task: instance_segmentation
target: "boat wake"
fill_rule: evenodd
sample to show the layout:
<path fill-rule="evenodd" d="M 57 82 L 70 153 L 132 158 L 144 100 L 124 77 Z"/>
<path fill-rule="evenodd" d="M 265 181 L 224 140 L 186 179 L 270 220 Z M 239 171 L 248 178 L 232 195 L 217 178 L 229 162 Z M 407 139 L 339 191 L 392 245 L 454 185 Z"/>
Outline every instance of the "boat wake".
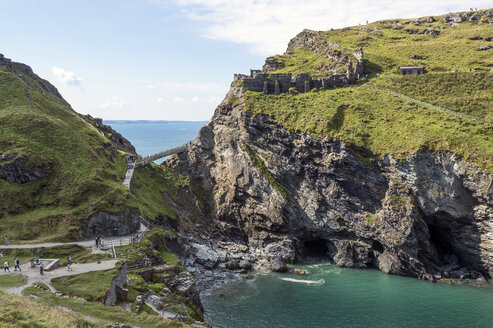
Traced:
<path fill-rule="evenodd" d="M 322 285 L 326 282 L 325 281 L 324 279 L 314 280 L 305 280 L 289 278 L 280 278 L 281 280 L 291 282 L 309 284 L 318 285 Z"/>

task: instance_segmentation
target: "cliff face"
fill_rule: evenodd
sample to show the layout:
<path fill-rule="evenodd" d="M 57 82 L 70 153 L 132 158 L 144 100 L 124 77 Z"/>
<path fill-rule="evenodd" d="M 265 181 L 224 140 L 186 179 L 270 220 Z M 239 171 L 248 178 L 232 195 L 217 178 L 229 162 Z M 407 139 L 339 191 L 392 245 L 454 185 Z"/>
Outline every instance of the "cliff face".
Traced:
<path fill-rule="evenodd" d="M 493 223 L 493 175 L 447 152 L 436 154 L 423 150 L 403 160 L 396 160 L 390 156 L 371 161 L 364 160 L 342 142 L 333 140 L 315 140 L 305 135 L 289 132 L 262 115 L 254 115 L 242 109 L 243 103 L 231 104 L 226 100 L 217 109 L 211 121 L 202 129 L 190 150 L 172 158 L 168 163 L 181 173 L 187 175 L 210 197 L 203 201 L 202 212 L 204 218 L 209 218 L 209 228 L 200 232 L 201 236 L 212 241 L 201 245 L 192 244 L 189 265 L 196 261 L 208 268 L 238 268 L 239 260 L 246 269 L 253 264 L 269 266 L 272 270 L 283 271 L 286 263 L 292 263 L 308 257 L 327 254 L 337 265 L 358 268 L 374 267 L 388 273 L 417 277 L 433 281 L 442 278 L 489 278 L 493 272 Z M 229 96 L 240 95 L 240 90 L 233 89 Z"/>

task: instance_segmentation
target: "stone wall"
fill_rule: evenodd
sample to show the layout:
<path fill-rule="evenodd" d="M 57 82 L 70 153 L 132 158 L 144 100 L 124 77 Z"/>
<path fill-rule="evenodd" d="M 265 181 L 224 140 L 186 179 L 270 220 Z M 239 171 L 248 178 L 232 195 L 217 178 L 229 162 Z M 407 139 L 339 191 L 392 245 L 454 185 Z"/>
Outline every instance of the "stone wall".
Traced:
<path fill-rule="evenodd" d="M 124 301 L 128 301 L 128 289 L 124 288 L 127 286 L 127 264 L 123 263 L 119 270 L 117 275 L 114 278 L 112 282 L 110 287 L 105 295 L 103 303 L 108 306 L 114 306 L 118 300 Z"/>
<path fill-rule="evenodd" d="M 293 77 L 290 73 L 281 74 L 259 73 L 254 76 L 250 76 L 241 74 L 234 74 L 234 81 L 242 81 L 244 89 L 258 92 L 262 92 L 265 94 L 274 94 L 287 93 L 290 88 L 295 88 L 298 92 L 303 93 L 308 92 L 314 88 L 321 89 L 327 89 L 339 86 L 345 86 L 355 82 L 359 79 L 359 76 L 350 76 L 342 74 L 334 75 L 323 78 L 314 79 L 308 74 L 299 74 Z"/>

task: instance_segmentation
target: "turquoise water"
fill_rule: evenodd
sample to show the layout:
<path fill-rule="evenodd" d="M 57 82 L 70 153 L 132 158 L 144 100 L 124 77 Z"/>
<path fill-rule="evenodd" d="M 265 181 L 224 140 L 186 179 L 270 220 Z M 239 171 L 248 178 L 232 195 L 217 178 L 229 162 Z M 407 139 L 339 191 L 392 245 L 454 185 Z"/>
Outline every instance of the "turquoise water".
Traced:
<path fill-rule="evenodd" d="M 269 273 L 256 275 L 255 279 L 230 282 L 218 289 L 202 294 L 202 301 L 206 311 L 204 316 L 215 328 L 254 328 L 267 327 L 271 328 L 320 327 L 493 327 L 493 288 L 461 285 L 435 284 L 415 279 L 388 275 L 375 270 L 344 269 L 331 265 L 300 266 L 310 272 L 308 276 Z"/>
<path fill-rule="evenodd" d="M 461 285 L 434 284 L 414 279 L 388 275 L 375 270 L 360 270 L 339 268 L 333 265 L 300 266 L 311 273 L 307 276 L 301 276 L 289 274 L 259 274 L 252 280 L 244 280 L 228 283 L 224 287 L 202 295 L 206 319 L 217 328 L 283 328 L 360 327 L 493 327 L 493 287 L 476 287 Z M 146 155 L 183 144 L 194 139 L 205 122 L 130 122 L 120 123 L 106 122 L 132 142 L 139 154 Z"/>
<path fill-rule="evenodd" d="M 196 138 L 201 127 L 202 127 L 208 122 L 186 122 L 178 121 L 156 122 L 126 121 L 123 123 L 120 121 L 104 121 L 104 123 L 109 125 L 132 143 L 136 149 L 138 154 L 144 156 L 152 154 L 181 145 Z"/>

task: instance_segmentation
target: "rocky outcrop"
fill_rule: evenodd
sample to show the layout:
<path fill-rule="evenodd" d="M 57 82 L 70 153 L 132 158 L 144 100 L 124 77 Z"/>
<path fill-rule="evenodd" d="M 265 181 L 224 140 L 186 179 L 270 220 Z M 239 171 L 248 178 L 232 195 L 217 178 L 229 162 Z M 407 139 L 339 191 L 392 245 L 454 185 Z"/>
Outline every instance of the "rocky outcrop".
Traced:
<path fill-rule="evenodd" d="M 189 242 L 189 257 L 185 264 L 189 267 L 199 264 L 208 270 L 225 269 L 239 270 L 241 259 L 255 266 L 264 266 L 275 271 L 284 271 L 286 264 L 314 256 L 325 256 L 341 266 L 361 268 L 374 267 L 385 272 L 431 280 L 443 278 L 473 278 L 490 277 L 493 272 L 493 244 L 490 237 L 493 233 L 493 175 L 449 153 L 434 154 L 423 150 L 403 160 L 397 160 L 390 156 L 370 162 L 362 162 L 352 153 L 365 151 L 352 149 L 342 142 L 328 139 L 316 140 L 302 134 L 289 132 L 264 116 L 242 111 L 242 104 L 231 104 L 224 102 L 217 109 L 211 121 L 202 129 L 189 151 L 172 157 L 166 164 L 189 177 L 209 197 L 201 197 L 209 211 L 209 228 L 199 227 L 194 234 L 195 242 Z"/>
<path fill-rule="evenodd" d="M 308 49 L 321 56 L 330 60 L 331 63 L 317 69 L 326 76 L 335 75 L 340 74 L 343 70 L 349 81 L 354 82 L 364 75 L 363 49 L 350 50 L 328 40 L 326 36 L 321 32 L 306 29 L 290 40 L 285 55 L 287 55 L 298 49 Z M 274 56 L 266 59 L 265 64 L 262 69 L 263 72 L 270 72 L 284 67 L 283 63 L 279 62 L 278 57 Z"/>
<path fill-rule="evenodd" d="M 128 301 L 128 297 L 127 280 L 127 264 L 123 263 L 119 269 L 117 275 L 114 277 L 109 289 L 106 293 L 104 298 L 103 303 L 108 306 L 115 306 L 117 301 Z"/>
<path fill-rule="evenodd" d="M 102 119 L 98 118 L 94 118 L 90 115 L 80 115 L 83 119 L 92 125 L 106 137 L 107 137 L 110 141 L 117 149 L 122 151 L 133 155 L 137 155 L 136 151 L 133 145 L 125 138 L 123 136 L 108 125 L 103 124 Z"/>
<path fill-rule="evenodd" d="M 138 214 L 132 214 L 130 210 L 122 210 L 122 213 L 118 215 L 105 212 L 99 212 L 91 216 L 87 222 L 87 228 L 79 230 L 79 236 L 82 238 L 89 238 L 97 234 L 100 234 L 104 236 L 110 236 L 115 234 L 120 235 L 128 235 L 137 231 L 140 227 L 140 219 Z"/>
<path fill-rule="evenodd" d="M 33 182 L 42 178 L 49 176 L 53 173 L 53 164 L 45 159 L 43 163 L 33 163 L 33 161 L 29 161 L 24 155 L 17 156 L 12 153 L 0 156 L 0 178 L 11 183 L 23 184 Z"/>
<path fill-rule="evenodd" d="M 200 300 L 199 291 L 196 284 L 195 279 L 189 272 L 183 270 L 176 266 L 164 264 L 162 265 L 139 271 L 138 274 L 141 275 L 146 282 L 159 283 L 163 283 L 167 286 L 165 292 L 167 293 L 172 292 L 184 298 L 189 300 L 198 308 L 203 312 L 203 307 Z"/>

